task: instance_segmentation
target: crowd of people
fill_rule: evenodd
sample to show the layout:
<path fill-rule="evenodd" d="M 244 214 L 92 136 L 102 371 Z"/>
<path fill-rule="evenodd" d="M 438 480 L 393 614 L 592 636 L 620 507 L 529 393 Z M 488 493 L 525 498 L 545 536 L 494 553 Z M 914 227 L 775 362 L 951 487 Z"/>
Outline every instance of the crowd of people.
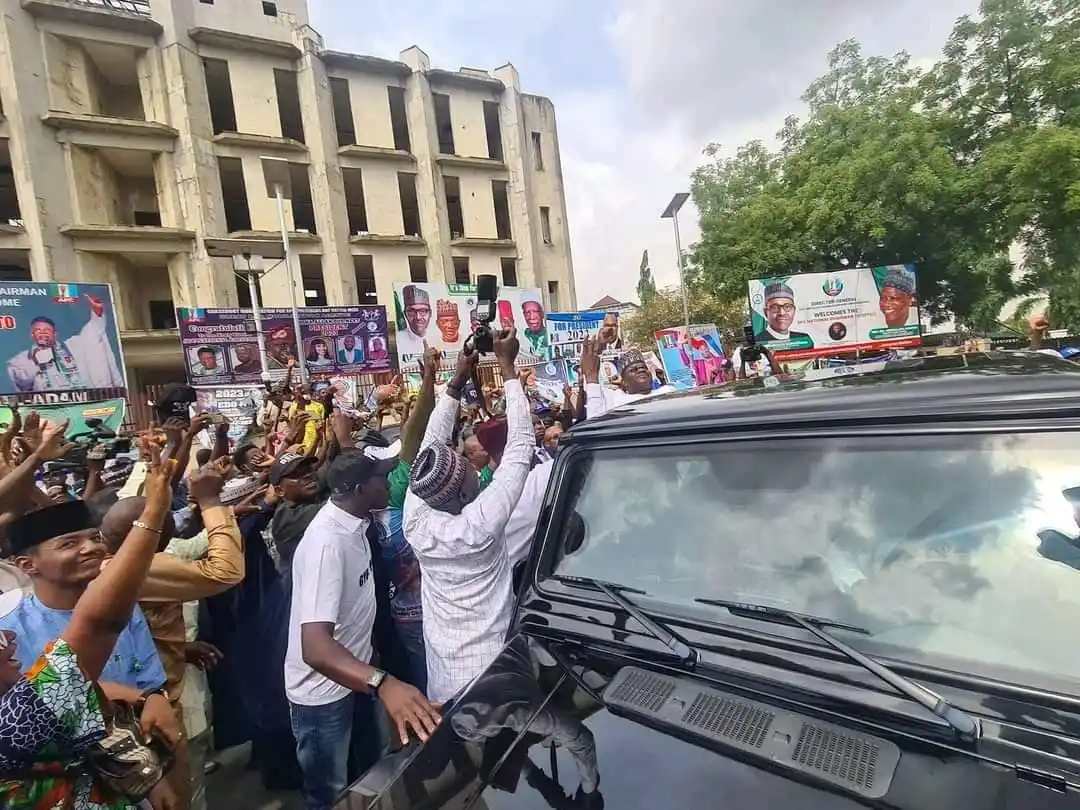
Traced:
<path fill-rule="evenodd" d="M 439 386 L 440 353 L 424 347 L 419 391 L 410 396 L 396 383 L 377 389 L 375 414 L 335 407 L 333 396 L 293 382 L 291 374 L 266 390 L 262 406 L 241 440 L 230 444 L 228 423 L 218 415 L 193 413 L 191 388 L 170 385 L 155 402 L 158 424 L 137 435 L 137 457 L 125 482 L 113 482 L 101 464 L 89 464 L 84 489 L 47 485 L 41 471 L 73 452 L 66 425 L 19 414 L 0 436 L 0 794 L 0 806 L 22 810 L 151 807 L 164 810 L 207 807 L 205 784 L 217 751 L 250 741 L 252 763 L 268 789 L 299 789 L 309 810 L 330 808 L 347 784 L 389 750 L 432 735 L 453 699 L 497 657 L 510 629 L 513 607 L 563 430 L 619 405 L 662 391 L 640 351 L 619 356 L 617 389 L 600 384 L 601 337 L 585 341 L 577 390 L 567 387 L 562 405 L 545 404 L 531 387 L 528 368 L 518 368 L 519 338 L 512 329 L 495 334 L 493 350 L 502 385 L 480 385 L 477 354 L 461 353 L 451 379 Z M 463 393 L 472 383 L 480 402 L 463 404 Z"/>

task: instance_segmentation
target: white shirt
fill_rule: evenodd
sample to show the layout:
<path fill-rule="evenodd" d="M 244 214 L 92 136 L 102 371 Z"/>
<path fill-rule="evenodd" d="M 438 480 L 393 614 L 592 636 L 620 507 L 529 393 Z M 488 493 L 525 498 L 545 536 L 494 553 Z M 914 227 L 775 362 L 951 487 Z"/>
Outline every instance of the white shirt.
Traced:
<path fill-rule="evenodd" d="M 587 383 L 585 387 L 586 391 L 586 417 L 591 419 L 601 416 L 613 409 L 648 397 L 675 392 L 675 387 L 668 385 L 663 386 L 645 394 L 630 394 L 621 390 L 603 386 L 598 383 Z"/>
<path fill-rule="evenodd" d="M 518 379 L 505 381 L 508 439 L 501 462 L 489 486 L 458 515 L 435 510 L 409 491 L 404 504 L 404 533 L 420 564 L 423 622 L 428 674 L 428 699 L 444 703 L 493 663 L 504 646 L 513 611 L 512 575 L 503 532 L 522 492 L 530 468 L 535 441 L 528 400 Z M 461 402 L 444 394 L 439 400 L 429 422 L 420 450 L 436 442 L 449 443 Z"/>
<path fill-rule="evenodd" d="M 397 332 L 397 346 L 398 356 L 402 358 L 408 357 L 414 359 L 423 358 L 425 336 L 416 335 L 411 329 L 407 328 Z"/>
<path fill-rule="evenodd" d="M 508 521 L 504 533 L 509 561 L 512 569 L 519 563 L 527 558 L 530 553 L 542 503 L 554 466 L 554 461 L 550 457 L 545 461 L 536 465 L 526 479 L 521 496 Z"/>
<path fill-rule="evenodd" d="M 747 362 L 746 367 L 747 377 L 763 377 L 771 375 L 772 369 L 767 357 L 762 353 L 760 359 L 752 363 Z M 742 347 L 737 347 L 732 354 L 731 360 L 734 374 L 738 375 L 742 366 Z"/>
<path fill-rule="evenodd" d="M 292 563 L 292 593 L 288 645 L 284 668 L 286 695 L 292 703 L 308 706 L 326 705 L 347 696 L 352 690 L 313 670 L 303 659 L 301 643 L 301 626 L 310 623 L 334 623 L 333 638 L 359 661 L 370 664 L 373 654 L 372 635 L 376 612 L 376 598 L 370 550 L 365 534 L 367 521 L 349 514 L 328 501 L 310 523 L 297 547 Z"/>

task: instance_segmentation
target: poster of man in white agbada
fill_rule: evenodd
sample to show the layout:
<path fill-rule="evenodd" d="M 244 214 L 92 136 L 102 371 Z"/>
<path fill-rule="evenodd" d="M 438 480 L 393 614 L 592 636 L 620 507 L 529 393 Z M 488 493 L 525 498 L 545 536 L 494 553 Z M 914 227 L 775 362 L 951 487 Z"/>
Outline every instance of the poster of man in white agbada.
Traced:
<path fill-rule="evenodd" d="M 7 356 L 7 377 L 0 385 L 0 395 L 20 395 L 49 392 L 70 393 L 127 388 L 111 287 L 107 284 L 71 284 L 27 281 L 0 285 L 0 356 Z"/>

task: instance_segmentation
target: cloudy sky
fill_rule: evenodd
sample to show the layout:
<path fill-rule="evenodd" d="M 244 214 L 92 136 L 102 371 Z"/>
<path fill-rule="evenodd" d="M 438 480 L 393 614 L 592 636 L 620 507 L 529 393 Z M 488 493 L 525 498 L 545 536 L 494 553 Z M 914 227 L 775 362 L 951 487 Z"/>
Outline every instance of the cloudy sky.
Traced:
<path fill-rule="evenodd" d="M 720 142 L 728 152 L 751 138 L 771 139 L 787 114 L 801 111 L 799 98 L 809 81 L 823 72 L 828 49 L 845 38 L 858 38 L 868 52 L 890 54 L 902 49 L 921 62 L 936 57 L 957 16 L 975 11 L 979 0 L 542 0 L 365 0 L 358 9 L 355 0 L 310 0 L 313 20 L 329 48 L 392 57 L 414 43 L 428 52 L 434 66 L 451 69 L 466 66 L 492 69 L 509 61 L 518 68 L 525 91 L 550 97 L 555 104 L 562 152 L 579 305 L 583 308 L 607 293 L 621 300 L 633 300 L 641 251 L 648 248 L 654 274 L 661 286 L 678 283 L 671 224 L 658 218 L 673 193 L 687 189 L 690 170 L 702 162 L 701 150 L 708 142 Z M 697 238 L 696 212 L 687 207 L 681 221 L 684 245 Z"/>

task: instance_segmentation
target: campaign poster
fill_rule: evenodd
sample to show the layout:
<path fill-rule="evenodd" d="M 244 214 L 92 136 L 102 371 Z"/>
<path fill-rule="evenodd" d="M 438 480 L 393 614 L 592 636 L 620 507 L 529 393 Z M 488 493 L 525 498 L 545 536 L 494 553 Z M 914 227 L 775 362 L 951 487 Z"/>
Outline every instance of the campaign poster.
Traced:
<path fill-rule="evenodd" d="M 127 386 L 112 289 L 109 284 L 84 284 L 20 281 L 0 283 L 0 355 L 6 363 L 6 372 L 0 382 L 0 395 L 21 403 L 40 404 L 65 404 L 107 399 L 125 394 Z"/>
<path fill-rule="evenodd" d="M 268 370 L 273 378 L 284 374 L 290 360 L 303 356 L 309 374 L 373 373 L 391 370 L 385 307 L 304 307 L 298 311 L 300 326 L 299 346 L 290 308 L 268 308 L 260 310 Z M 252 384 L 262 380 L 257 333 L 252 312 L 248 309 L 177 308 L 177 318 L 189 381 L 193 387 Z"/>
<path fill-rule="evenodd" d="M 685 326 L 678 326 L 654 331 L 654 337 L 656 342 L 657 352 L 663 366 L 669 384 L 679 391 L 690 390 L 695 386 L 695 380 L 691 370 L 688 353 L 689 335 Z"/>
<path fill-rule="evenodd" d="M 234 443 L 243 438 L 254 419 L 265 387 L 249 385 L 214 388 L 201 388 L 196 390 L 196 411 L 201 412 L 223 414 L 229 421 L 229 440 Z"/>
<path fill-rule="evenodd" d="M 397 353 L 401 369 L 415 368 L 421 361 L 425 344 L 443 351 L 444 362 L 454 363 L 466 340 L 478 327 L 476 287 L 472 285 L 449 285 L 433 283 L 396 283 L 394 288 Z M 538 289 L 530 288 L 500 287 L 496 307 L 496 316 L 491 326 L 494 330 L 516 327 L 521 346 L 520 357 L 524 363 L 549 358 L 549 349 L 543 300 Z"/>
<path fill-rule="evenodd" d="M 795 360 L 854 353 L 916 347 L 921 343 L 916 270 L 912 263 L 878 267 L 846 269 L 752 280 L 747 284 L 752 327 L 757 342 L 769 348 L 781 360 Z"/>
<path fill-rule="evenodd" d="M 568 374 L 566 361 L 561 359 L 554 359 L 528 367 L 527 387 L 535 392 L 543 400 L 551 404 L 560 405 L 564 402 L 565 388 L 570 382 Z"/>
<path fill-rule="evenodd" d="M 87 434 L 92 430 L 85 421 L 92 418 L 100 419 L 102 423 L 101 427 L 119 434 L 124 421 L 126 404 L 124 399 L 111 399 L 95 402 L 60 405 L 27 406 L 20 409 L 20 413 L 23 419 L 32 411 L 36 411 L 42 419 L 51 422 L 70 421 L 65 434 L 68 438 L 78 438 L 80 434 Z M 0 425 L 6 426 L 11 424 L 13 417 L 12 408 L 0 405 Z"/>

